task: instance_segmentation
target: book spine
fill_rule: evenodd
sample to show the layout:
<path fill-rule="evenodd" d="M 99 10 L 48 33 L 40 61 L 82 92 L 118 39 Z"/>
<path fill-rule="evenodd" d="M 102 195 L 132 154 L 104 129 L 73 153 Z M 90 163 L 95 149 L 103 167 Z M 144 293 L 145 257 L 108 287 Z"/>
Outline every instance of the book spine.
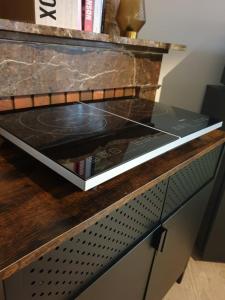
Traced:
<path fill-rule="evenodd" d="M 91 177 L 92 173 L 92 157 L 88 157 L 85 161 L 85 178 L 87 178 Z"/>
<path fill-rule="evenodd" d="M 85 0 L 84 5 L 85 5 L 84 10 L 84 31 L 91 32 L 93 31 L 93 26 L 94 10 L 94 0 Z M 97 1 L 99 0 L 95 0 Z"/>
<path fill-rule="evenodd" d="M 76 2 L 76 23 L 75 27 L 77 27 L 74 29 L 81 30 L 82 30 L 82 0 L 75 0 Z"/>
<path fill-rule="evenodd" d="M 93 28 L 93 32 L 98 33 L 100 33 L 101 32 L 103 11 L 103 0 L 97 0 L 96 2 L 95 0 L 94 13 L 94 17 Z"/>
<path fill-rule="evenodd" d="M 84 176 L 85 174 L 85 161 L 83 160 L 79 162 L 79 174 L 80 176 Z"/>

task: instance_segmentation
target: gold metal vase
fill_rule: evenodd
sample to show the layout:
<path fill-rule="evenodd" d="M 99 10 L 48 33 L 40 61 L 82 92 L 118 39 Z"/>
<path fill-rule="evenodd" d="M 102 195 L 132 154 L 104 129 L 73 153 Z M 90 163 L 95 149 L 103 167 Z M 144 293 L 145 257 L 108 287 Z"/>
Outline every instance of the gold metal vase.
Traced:
<path fill-rule="evenodd" d="M 118 10 L 116 18 L 118 25 L 120 29 L 121 36 L 126 36 L 134 39 L 137 38 L 137 34 L 145 23 L 146 22 L 145 11 L 145 0 L 120 0 L 120 4 Z"/>

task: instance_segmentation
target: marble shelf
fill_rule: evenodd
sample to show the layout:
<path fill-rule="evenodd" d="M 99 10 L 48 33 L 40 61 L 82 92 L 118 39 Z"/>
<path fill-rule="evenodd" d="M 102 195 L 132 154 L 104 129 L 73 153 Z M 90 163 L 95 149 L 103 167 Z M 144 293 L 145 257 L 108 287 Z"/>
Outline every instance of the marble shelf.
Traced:
<path fill-rule="evenodd" d="M 57 43 L 67 44 L 67 43 L 71 44 L 71 40 L 81 41 L 94 44 L 95 43 L 101 44 L 106 47 L 115 47 L 116 45 L 120 48 L 153 53 L 167 53 L 171 49 L 180 51 L 184 51 L 187 46 L 183 45 L 140 39 L 132 39 L 124 37 L 118 36 L 112 36 L 105 34 L 100 34 L 87 32 L 54 27 L 48 26 L 39 25 L 28 23 L 0 19 L 0 37 L 3 38 L 5 37 L 8 38 L 18 39 L 18 36 L 15 37 L 15 33 L 28 34 L 34 36 L 43 36 L 42 42 L 47 41 L 43 37 L 53 38 L 57 38 Z"/>

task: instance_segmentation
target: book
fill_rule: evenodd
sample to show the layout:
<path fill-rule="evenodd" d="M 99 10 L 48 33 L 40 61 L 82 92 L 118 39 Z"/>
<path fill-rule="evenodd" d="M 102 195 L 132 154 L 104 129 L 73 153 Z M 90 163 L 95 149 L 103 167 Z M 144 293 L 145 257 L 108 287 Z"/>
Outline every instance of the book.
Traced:
<path fill-rule="evenodd" d="M 87 178 L 91 177 L 92 173 L 92 166 L 93 168 L 92 162 L 93 158 L 92 157 L 88 157 L 85 161 L 85 177 Z"/>
<path fill-rule="evenodd" d="M 84 176 L 85 174 L 85 161 L 83 160 L 79 162 L 79 174 L 80 176 Z"/>
<path fill-rule="evenodd" d="M 58 1 L 54 0 L 35 0 L 35 18 L 36 24 L 44 25 L 53 26 L 71 29 L 82 30 L 82 24 L 81 20 L 82 16 L 82 5 L 81 0 L 62 0 Z"/>
<path fill-rule="evenodd" d="M 93 28 L 93 32 L 97 33 L 101 33 L 102 29 L 103 13 L 104 0 L 96 0 L 95 2 L 94 9 L 94 13 Z"/>
<path fill-rule="evenodd" d="M 36 24 L 67 28 L 72 29 L 82 30 L 82 0 L 19 0 L 0 0 L 0 18 L 9 19 L 11 20 L 28 22 Z"/>
<path fill-rule="evenodd" d="M 74 0 L 75 2 L 76 7 L 75 8 L 75 14 L 76 12 L 75 20 L 76 24 L 75 26 L 76 28 L 74 29 L 78 30 L 82 30 L 82 0 Z"/>
<path fill-rule="evenodd" d="M 95 1 L 100 1 L 98 0 L 84 0 L 83 5 L 83 15 L 84 13 L 83 20 L 83 30 L 89 32 L 93 32 L 93 27 L 94 11 Z"/>

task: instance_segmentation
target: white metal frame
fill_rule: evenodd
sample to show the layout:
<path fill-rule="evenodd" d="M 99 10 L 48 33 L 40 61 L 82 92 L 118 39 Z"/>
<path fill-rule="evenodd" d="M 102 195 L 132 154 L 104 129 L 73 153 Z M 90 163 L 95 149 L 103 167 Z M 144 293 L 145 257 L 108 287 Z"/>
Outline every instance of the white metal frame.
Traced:
<path fill-rule="evenodd" d="M 56 172 L 81 189 L 85 191 L 89 190 L 129 170 L 173 149 L 197 138 L 221 127 L 222 127 L 223 121 L 189 135 L 178 139 L 163 146 L 149 152 L 136 158 L 121 164 L 98 175 L 94 176 L 90 179 L 84 180 L 78 176 L 52 160 L 32 147 L 2 128 L 0 128 L 0 134 L 7 139 L 32 156 Z"/>

